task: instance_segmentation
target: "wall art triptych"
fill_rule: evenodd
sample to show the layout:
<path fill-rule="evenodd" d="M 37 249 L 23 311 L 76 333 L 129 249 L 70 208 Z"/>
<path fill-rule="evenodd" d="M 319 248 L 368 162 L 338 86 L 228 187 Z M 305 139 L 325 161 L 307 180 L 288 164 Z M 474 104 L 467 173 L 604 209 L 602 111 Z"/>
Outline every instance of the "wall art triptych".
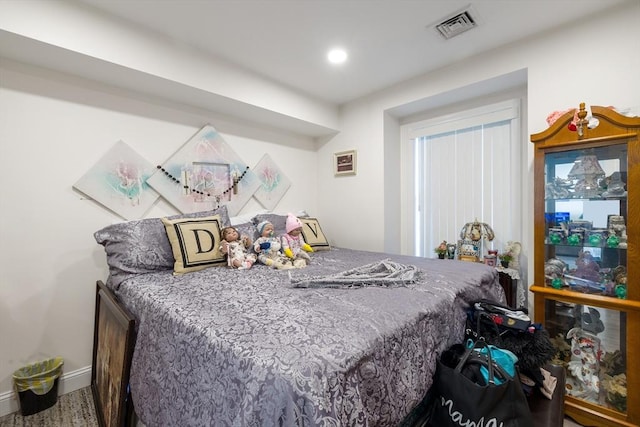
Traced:
<path fill-rule="evenodd" d="M 207 124 L 161 165 L 154 166 L 120 140 L 72 186 L 126 220 L 141 218 L 160 196 L 182 213 L 187 213 L 212 209 L 225 204 L 231 217 L 236 215 L 251 197 L 255 197 L 266 209 L 273 210 L 292 184 L 267 153 L 252 170 L 226 142 L 214 127 Z"/>

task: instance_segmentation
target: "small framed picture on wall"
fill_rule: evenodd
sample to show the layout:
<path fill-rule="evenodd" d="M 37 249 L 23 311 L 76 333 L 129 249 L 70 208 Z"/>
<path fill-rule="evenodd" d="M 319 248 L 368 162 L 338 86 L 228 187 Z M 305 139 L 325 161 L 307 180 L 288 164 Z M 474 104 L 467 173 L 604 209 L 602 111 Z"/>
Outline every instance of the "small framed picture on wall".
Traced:
<path fill-rule="evenodd" d="M 351 151 L 346 151 L 334 153 L 334 172 L 335 176 L 346 175 L 356 175 L 357 155 L 356 150 L 349 150 Z"/>

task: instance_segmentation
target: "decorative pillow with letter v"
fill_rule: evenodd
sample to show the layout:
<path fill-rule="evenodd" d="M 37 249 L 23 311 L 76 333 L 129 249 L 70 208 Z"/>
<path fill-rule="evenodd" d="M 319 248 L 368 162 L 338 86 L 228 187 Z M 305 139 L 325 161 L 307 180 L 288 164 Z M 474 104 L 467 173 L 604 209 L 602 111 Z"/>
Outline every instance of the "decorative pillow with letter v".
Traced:
<path fill-rule="evenodd" d="M 316 218 L 304 217 L 299 218 L 303 225 L 302 230 L 302 234 L 306 243 L 310 245 L 315 251 L 326 250 L 331 250 L 330 246 L 326 237 L 322 231 L 318 220 Z"/>
<path fill-rule="evenodd" d="M 166 218 L 162 218 L 172 249 L 175 261 L 174 266 L 174 274 L 180 274 L 199 270 L 209 267 L 226 265 L 225 257 L 220 250 L 222 221 L 219 215 L 197 218 L 184 218 L 172 220 Z"/>

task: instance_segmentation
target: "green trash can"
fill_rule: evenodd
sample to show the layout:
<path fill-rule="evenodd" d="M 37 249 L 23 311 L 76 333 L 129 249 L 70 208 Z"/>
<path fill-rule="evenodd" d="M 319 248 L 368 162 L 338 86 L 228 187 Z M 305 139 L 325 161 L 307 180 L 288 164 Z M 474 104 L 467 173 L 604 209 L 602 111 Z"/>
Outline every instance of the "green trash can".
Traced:
<path fill-rule="evenodd" d="M 63 361 L 63 357 L 55 357 L 23 367 L 14 372 L 13 376 L 15 387 L 18 393 L 21 412 L 23 416 L 31 415 L 51 407 L 57 402 L 58 386 L 59 378 L 62 372 Z"/>

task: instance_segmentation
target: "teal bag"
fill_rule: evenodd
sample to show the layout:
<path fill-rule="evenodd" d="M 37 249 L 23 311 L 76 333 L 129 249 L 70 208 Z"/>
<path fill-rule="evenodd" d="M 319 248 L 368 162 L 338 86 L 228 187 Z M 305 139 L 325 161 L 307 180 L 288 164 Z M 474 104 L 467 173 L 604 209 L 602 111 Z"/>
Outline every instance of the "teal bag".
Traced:
<path fill-rule="evenodd" d="M 496 384 L 501 384 L 506 381 L 514 378 L 516 374 L 516 369 L 515 367 L 518 360 L 517 356 L 509 350 L 499 348 L 493 345 L 487 345 L 480 348 L 476 348 L 473 350 L 485 356 L 489 350 L 491 354 L 491 358 L 498 369 L 500 375 L 496 375 L 494 379 Z M 489 372 L 485 366 L 481 365 L 480 370 L 484 378 L 488 381 L 489 377 Z M 472 340 L 467 340 L 467 348 L 473 348 L 474 344 Z"/>

